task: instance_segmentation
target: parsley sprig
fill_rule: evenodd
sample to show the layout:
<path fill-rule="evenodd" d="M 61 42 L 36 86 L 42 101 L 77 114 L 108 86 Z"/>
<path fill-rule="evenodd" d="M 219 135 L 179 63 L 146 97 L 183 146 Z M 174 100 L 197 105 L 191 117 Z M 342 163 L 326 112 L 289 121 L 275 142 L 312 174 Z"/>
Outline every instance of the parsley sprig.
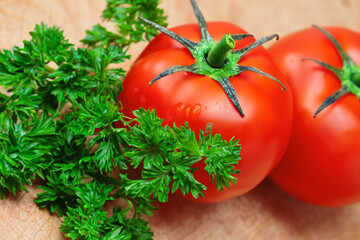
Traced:
<path fill-rule="evenodd" d="M 210 127 L 196 135 L 189 127 L 187 123 L 183 126 L 163 126 L 163 120 L 158 117 L 155 110 L 138 109 L 134 112 L 135 118 L 122 115 L 117 99 L 125 72 L 121 67 L 121 63 L 129 58 L 125 50 L 130 44 L 157 34 L 134 19 L 138 13 L 165 25 L 163 11 L 158 8 L 158 1 L 123 1 L 107 0 L 108 4 L 102 17 L 117 24 L 117 32 L 112 33 L 99 25 L 95 26 L 82 41 L 89 46 L 77 48 L 68 41 L 59 27 L 40 24 L 30 33 L 31 39 L 24 42 L 23 47 L 14 47 L 10 50 L 5 49 L 0 52 L 0 86 L 4 89 L 0 95 L 0 196 L 4 199 L 9 192 L 15 195 L 36 179 L 37 186 L 42 190 L 35 201 L 41 207 L 48 207 L 52 213 L 56 211 L 64 220 L 60 229 L 73 239 L 152 239 L 153 234 L 147 222 L 141 217 L 145 214 L 151 216 L 155 201 L 166 202 L 169 194 L 178 191 L 198 197 L 206 188 L 202 183 L 196 180 L 193 173 L 198 170 L 192 166 L 199 161 L 204 161 L 206 165 L 205 169 L 220 190 L 237 180 L 233 175 L 239 172 L 233 168 L 240 159 L 240 146 L 237 140 L 224 141 L 220 134 L 213 134 Z M 118 202 L 109 215 L 106 206 L 113 201 Z M 120 121 L 125 127 L 117 128 L 114 123 Z M 135 170 L 139 173 L 137 177 L 132 176 Z"/>
<path fill-rule="evenodd" d="M 110 30 L 105 26 L 101 24 L 95 25 L 92 30 L 87 30 L 87 36 L 81 41 L 90 46 L 106 46 L 115 45 L 123 47 L 127 47 L 133 43 L 135 43 L 146 40 L 150 40 L 153 36 L 158 34 L 156 29 L 147 27 L 143 22 L 137 19 L 140 14 L 146 18 L 151 20 L 152 19 L 159 24 L 163 26 L 167 25 L 166 21 L 167 17 L 164 15 L 164 11 L 158 7 L 160 0 L 106 0 L 107 4 L 105 9 L 103 12 L 102 17 L 104 21 L 113 23 L 113 28 L 115 29 Z"/>

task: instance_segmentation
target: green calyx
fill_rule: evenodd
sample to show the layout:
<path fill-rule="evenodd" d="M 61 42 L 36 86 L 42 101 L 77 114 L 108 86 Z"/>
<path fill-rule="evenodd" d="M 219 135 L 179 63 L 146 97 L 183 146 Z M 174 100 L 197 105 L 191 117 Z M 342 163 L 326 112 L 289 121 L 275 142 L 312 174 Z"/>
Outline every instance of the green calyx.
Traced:
<path fill-rule="evenodd" d="M 244 66 L 238 65 L 239 60 L 247 53 L 251 50 L 274 38 L 278 38 L 278 35 L 274 34 L 257 40 L 246 47 L 241 49 L 233 50 L 235 46 L 235 41 L 253 36 L 249 34 L 237 34 L 233 35 L 227 34 L 218 42 L 212 38 L 208 31 L 206 23 L 197 5 L 194 0 L 190 0 L 201 31 L 201 38 L 200 42 L 194 42 L 182 37 L 171 31 L 157 24 L 139 16 L 141 20 L 177 41 L 187 48 L 192 54 L 196 62 L 189 66 L 181 66 L 179 65 L 171 67 L 161 73 L 148 84 L 151 85 L 156 81 L 164 77 L 177 72 L 182 71 L 208 76 L 220 84 L 236 109 L 243 118 L 245 116 L 243 112 L 234 89 L 229 80 L 230 77 L 236 76 L 245 71 L 251 71 L 265 76 L 279 83 L 285 91 L 285 87 L 280 81 L 268 74 L 256 68 L 249 66 Z"/>
<path fill-rule="evenodd" d="M 342 75 L 339 76 L 339 80 L 340 79 L 342 83 L 342 87 L 345 88 L 345 87 L 349 89 L 349 92 L 353 93 L 355 95 L 360 99 L 360 67 L 358 66 L 349 66 L 345 67 L 345 65 L 342 70 Z"/>
<path fill-rule="evenodd" d="M 310 58 L 304 58 L 304 60 L 310 60 L 315 62 L 334 73 L 338 78 L 341 82 L 341 87 L 331 95 L 325 99 L 315 113 L 313 117 L 315 118 L 323 109 L 329 106 L 335 102 L 348 93 L 351 93 L 355 95 L 360 99 L 360 66 L 356 66 L 355 62 L 353 60 L 344 50 L 336 39 L 325 29 L 318 26 L 314 25 L 314 27 L 322 32 L 332 43 L 335 47 L 338 52 L 339 53 L 343 63 L 343 68 L 337 68 L 325 62 Z"/>
<path fill-rule="evenodd" d="M 214 40 L 209 42 L 205 41 L 200 42 L 198 46 L 191 52 L 196 62 L 193 67 L 195 71 L 191 71 L 198 74 L 199 74 L 208 76 L 213 79 L 217 81 L 224 77 L 228 77 L 235 76 L 239 74 L 239 70 L 236 66 L 239 59 L 239 57 L 231 51 L 233 47 L 229 50 L 225 45 L 222 40 L 228 37 L 232 39 L 231 35 L 225 35 L 218 43 Z"/>

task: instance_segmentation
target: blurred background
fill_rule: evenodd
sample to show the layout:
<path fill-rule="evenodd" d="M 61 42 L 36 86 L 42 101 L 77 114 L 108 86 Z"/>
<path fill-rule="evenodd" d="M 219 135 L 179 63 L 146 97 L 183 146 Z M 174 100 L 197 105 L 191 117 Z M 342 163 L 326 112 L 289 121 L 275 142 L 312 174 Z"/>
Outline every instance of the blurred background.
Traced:
<path fill-rule="evenodd" d="M 313 23 L 324 27 L 329 25 L 346 27 L 360 32 L 360 0 L 274 0 L 270 1 L 264 0 L 196 0 L 207 21 L 227 21 L 238 25 L 258 38 L 267 35 L 278 33 L 280 37 L 297 30 L 310 27 Z M 85 30 L 89 29 L 95 24 L 101 21 L 100 16 L 106 4 L 105 0 L 7 0 L 0 0 L 0 48 L 9 48 L 15 45 L 21 44 L 22 40 L 29 38 L 28 32 L 32 30 L 35 24 L 42 22 L 61 26 L 70 41 L 76 43 L 84 37 Z M 169 27 L 196 21 L 189 0 L 162 0 L 161 5 L 168 17 Z M 140 43 L 139 46 L 135 46 L 131 49 L 131 53 L 136 56 L 145 45 Z"/>
<path fill-rule="evenodd" d="M 155 233 L 154 240 L 172 239 L 177 240 L 211 239 L 252 240 L 274 239 L 281 240 L 349 240 L 360 239 L 360 204 L 338 208 L 327 208 L 315 206 L 300 202 L 286 195 L 268 180 L 266 180 L 252 191 L 240 197 L 216 204 L 205 204 L 193 203 L 173 197 L 168 204 L 160 206 L 160 210 L 156 211 L 149 223 Z M 227 21 L 239 25 L 257 38 L 276 33 L 282 36 L 315 24 L 322 26 L 340 26 L 360 31 L 360 0 L 245 0 L 196 0 L 207 21 Z M 76 43 L 84 37 L 85 31 L 100 21 L 100 16 L 106 4 L 105 0 L 0 0 L 0 48 L 10 48 L 15 45 L 21 45 L 24 39 L 29 39 L 29 31 L 33 30 L 35 24 L 43 22 L 60 26 L 72 43 Z M 16 197 L 10 197 L 4 201 L 0 201 L 0 239 L 65 239 L 59 231 L 60 219 L 46 210 L 40 209 L 32 202 L 37 192 L 36 188 L 30 187 L 28 194 L 22 192 Z M 189 0 L 163 0 L 161 5 L 168 17 L 169 27 L 196 21 Z M 127 69 L 147 43 L 141 43 L 131 47 L 132 60 L 126 63 L 125 69 Z"/>

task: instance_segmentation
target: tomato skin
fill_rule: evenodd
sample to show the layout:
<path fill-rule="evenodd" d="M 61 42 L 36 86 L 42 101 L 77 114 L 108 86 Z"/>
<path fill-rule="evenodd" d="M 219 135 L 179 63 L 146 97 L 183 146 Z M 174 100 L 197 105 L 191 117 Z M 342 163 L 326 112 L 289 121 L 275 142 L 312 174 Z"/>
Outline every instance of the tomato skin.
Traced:
<path fill-rule="evenodd" d="M 238 180 L 237 185 L 231 184 L 229 189 L 225 188 L 221 193 L 217 191 L 215 183 L 212 184 L 202 162 L 196 164 L 199 169 L 193 176 L 207 187 L 204 198 L 195 199 L 189 194 L 184 197 L 193 200 L 203 202 L 217 202 L 237 196 L 249 191 L 261 182 L 277 164 L 284 152 L 289 139 L 292 121 L 292 99 L 290 91 L 282 91 L 282 86 L 267 77 L 251 72 L 245 72 L 230 79 L 245 114 L 245 118 L 241 117 L 218 83 L 209 77 L 185 72 L 179 72 L 163 78 L 149 86 L 149 82 L 165 69 L 177 65 L 191 65 L 196 61 L 187 49 L 164 34 L 159 34 L 147 47 L 135 62 L 125 78 L 119 100 L 122 104 L 124 114 L 130 117 L 132 111 L 141 107 L 146 108 L 156 108 L 158 116 L 164 119 L 164 124 L 172 125 L 174 121 L 179 126 L 188 121 L 190 127 L 198 134 L 200 130 L 205 130 L 207 123 L 212 122 L 212 133 L 220 133 L 226 141 L 232 138 L 239 139 L 242 146 L 241 155 L 242 159 L 236 168 L 241 170 L 240 174 L 236 176 Z M 269 55 L 263 47 L 257 47 L 243 57 L 238 64 L 255 67 L 273 76 L 286 85 L 280 72 Z M 242 29 L 232 24 L 223 22 L 209 22 L 208 29 L 213 38 L 218 41 L 226 34 L 241 34 L 246 32 Z M 200 30 L 196 24 L 189 24 L 170 29 L 179 35 L 195 42 L 200 42 Z M 253 42 L 254 38 L 248 38 L 237 42 L 235 49 L 246 46 Z"/>
<path fill-rule="evenodd" d="M 324 109 L 313 119 L 314 114 L 324 100 L 340 88 L 341 83 L 335 74 L 327 70 L 316 63 L 308 60 L 302 61 L 303 58 L 311 58 L 325 62 L 338 68 L 342 68 L 342 61 L 336 49 L 325 35 L 315 28 L 309 28 L 284 37 L 270 47 L 269 51 L 285 77 L 292 91 L 294 100 L 294 119 L 292 135 L 286 152 L 283 159 L 270 176 L 279 187 L 291 195 L 303 201 L 318 205 L 331 206 L 338 206 L 350 204 L 360 200 L 360 101 L 354 94 L 349 93 L 330 106 Z M 342 47 L 359 66 L 360 63 L 360 34 L 343 28 L 333 27 L 327 27 L 326 29 L 337 39 Z"/>

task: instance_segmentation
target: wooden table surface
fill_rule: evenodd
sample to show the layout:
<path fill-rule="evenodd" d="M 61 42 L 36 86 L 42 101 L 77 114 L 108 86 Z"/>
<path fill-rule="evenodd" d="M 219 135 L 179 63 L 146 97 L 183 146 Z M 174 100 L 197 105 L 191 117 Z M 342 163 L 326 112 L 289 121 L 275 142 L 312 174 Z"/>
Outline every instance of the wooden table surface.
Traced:
<path fill-rule="evenodd" d="M 360 203 L 345 207 L 333 208 L 318 207 L 297 201 L 281 191 L 269 180 L 265 180 L 262 184 L 247 194 L 230 200 L 215 204 L 199 204 L 172 197 L 168 203 L 161 206 L 150 220 L 150 224 L 155 234 L 154 239 L 192 240 L 197 239 L 261 240 L 265 239 L 288 240 L 351 240 L 360 239 Z M 236 23 L 257 37 L 278 33 L 280 37 L 291 32 L 317 24 L 321 26 L 333 25 L 347 27 L 360 32 L 360 1 L 354 0 L 329 1 L 325 0 L 221 0 L 197 0 L 206 20 L 210 21 L 221 20 Z M 70 41 L 76 44 L 84 35 L 84 31 L 99 22 L 101 13 L 105 5 L 105 0 L 0 0 L 0 48 L 10 48 L 15 45 L 21 45 L 23 39 L 29 39 L 28 32 L 32 30 L 36 23 L 44 22 L 61 26 Z M 26 239 L 65 239 L 58 229 L 62 221 L 55 215 L 50 213 L 45 209 L 40 209 L 32 202 L 39 190 L 34 187 L 29 187 L 29 193 L 20 192 L 17 197 L 10 196 L 5 200 L 0 202 L 0 240 Z M 169 27 L 195 21 L 189 2 L 182 0 L 163 1 L 162 5 L 169 17 Z M 145 45 L 141 43 L 130 48 L 134 60 Z M 132 61 L 125 63 L 126 70 Z M 221 6 L 215 4 L 221 1 Z"/>

